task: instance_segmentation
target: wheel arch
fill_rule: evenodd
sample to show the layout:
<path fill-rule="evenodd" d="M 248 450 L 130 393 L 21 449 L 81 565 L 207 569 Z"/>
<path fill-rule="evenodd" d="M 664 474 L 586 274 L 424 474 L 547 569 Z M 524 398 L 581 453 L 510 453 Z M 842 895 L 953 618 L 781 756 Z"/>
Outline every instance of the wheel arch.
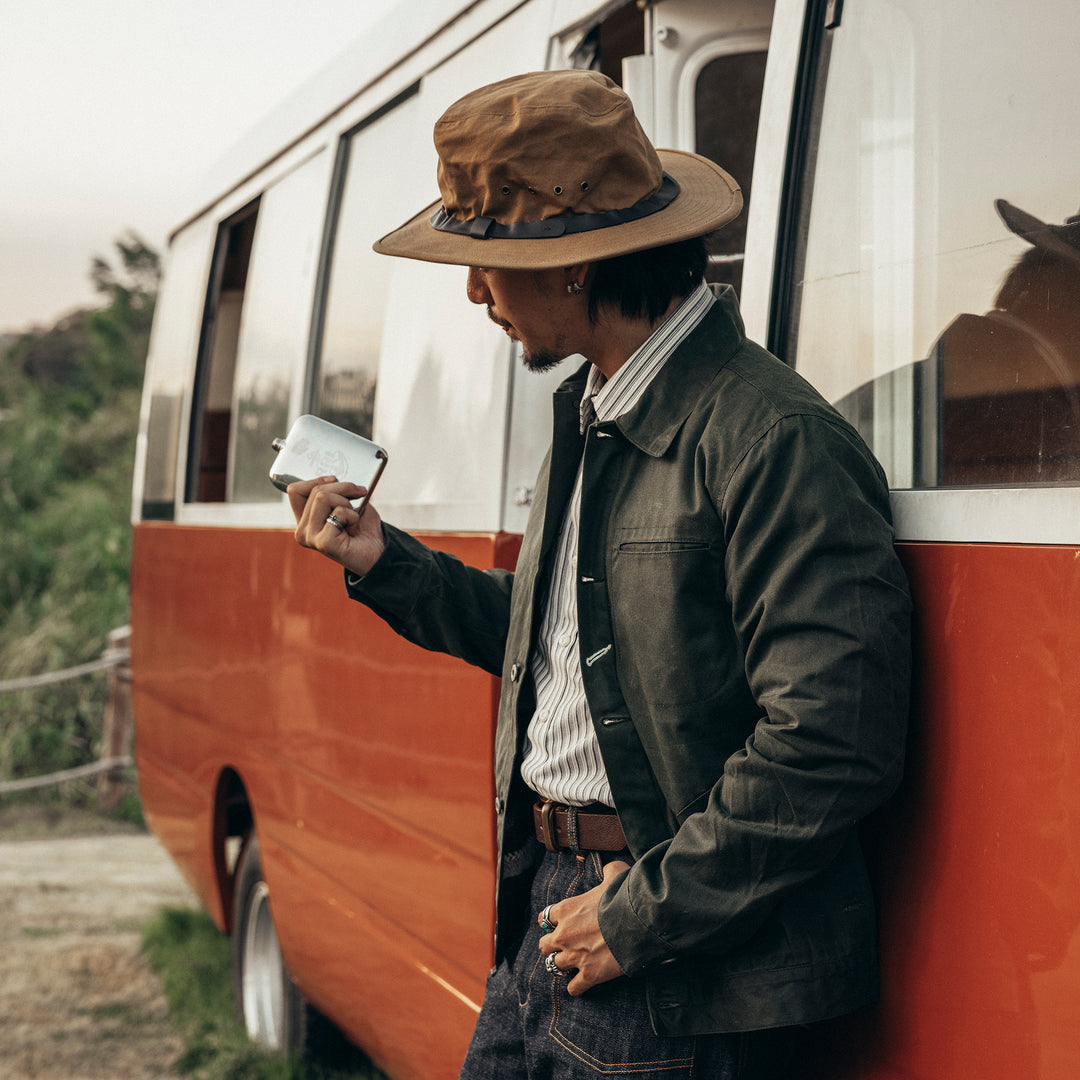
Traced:
<path fill-rule="evenodd" d="M 233 930 L 236 869 L 243 844 L 254 828 L 254 814 L 247 788 L 238 772 L 231 767 L 224 767 L 218 776 L 214 801 L 212 847 L 217 888 L 220 899 L 224 932 L 231 934 Z"/>

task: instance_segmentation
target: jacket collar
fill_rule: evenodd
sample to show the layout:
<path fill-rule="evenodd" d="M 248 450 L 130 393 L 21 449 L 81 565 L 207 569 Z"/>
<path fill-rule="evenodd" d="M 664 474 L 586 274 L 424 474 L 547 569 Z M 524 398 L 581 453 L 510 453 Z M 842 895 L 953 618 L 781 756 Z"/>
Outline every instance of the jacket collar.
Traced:
<path fill-rule="evenodd" d="M 734 290 L 729 286 L 713 286 L 717 300 L 702 321 L 677 349 L 633 407 L 609 423 L 600 425 L 601 429 L 614 427 L 632 444 L 650 456 L 661 457 L 667 450 L 704 391 L 745 341 L 745 332 Z M 570 408 L 576 413 L 585 384 L 589 367 L 587 362 L 557 388 L 555 398 L 556 413 Z"/>

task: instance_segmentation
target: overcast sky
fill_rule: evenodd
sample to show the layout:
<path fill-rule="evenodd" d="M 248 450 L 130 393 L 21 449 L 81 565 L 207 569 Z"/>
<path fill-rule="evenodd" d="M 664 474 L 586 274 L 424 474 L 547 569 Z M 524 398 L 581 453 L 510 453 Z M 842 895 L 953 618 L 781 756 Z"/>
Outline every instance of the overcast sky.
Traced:
<path fill-rule="evenodd" d="M 343 49 L 394 0 L 81 0 L 0 0 L 0 333 L 50 323 L 65 311 L 95 301 L 87 275 L 94 254 L 112 258 L 114 239 L 131 228 L 162 252 L 167 234 L 188 208 L 184 195 L 256 121 Z"/>

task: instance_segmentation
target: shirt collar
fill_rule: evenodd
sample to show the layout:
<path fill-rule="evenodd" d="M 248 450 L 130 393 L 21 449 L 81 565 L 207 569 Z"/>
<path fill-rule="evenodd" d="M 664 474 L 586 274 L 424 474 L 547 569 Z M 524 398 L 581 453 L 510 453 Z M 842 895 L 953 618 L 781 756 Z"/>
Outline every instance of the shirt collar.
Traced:
<path fill-rule="evenodd" d="M 582 433 L 595 421 L 607 421 L 621 415 L 633 407 L 669 358 L 686 337 L 696 328 L 717 299 L 703 280 L 667 319 L 662 322 L 610 379 L 606 379 L 595 365 L 590 365 L 580 406 L 580 429 Z"/>

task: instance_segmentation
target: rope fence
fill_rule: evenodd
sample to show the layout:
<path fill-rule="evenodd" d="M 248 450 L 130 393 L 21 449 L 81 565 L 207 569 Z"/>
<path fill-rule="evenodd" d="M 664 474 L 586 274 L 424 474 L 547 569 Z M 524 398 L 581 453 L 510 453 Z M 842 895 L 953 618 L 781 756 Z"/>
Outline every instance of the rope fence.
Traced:
<path fill-rule="evenodd" d="M 121 663 L 126 663 L 130 656 L 126 651 L 111 655 L 112 650 L 107 650 L 99 659 L 59 671 L 10 680 L 0 680 L 0 693 L 28 690 L 59 683 L 98 671 L 114 667 Z"/>
<path fill-rule="evenodd" d="M 102 670 L 109 670 L 109 684 L 103 724 L 101 758 L 95 762 L 41 776 L 0 782 L 0 796 L 90 777 L 98 776 L 98 795 L 102 802 L 109 801 L 122 779 L 122 771 L 134 763 L 129 751 L 131 734 L 130 675 L 128 665 L 130 658 L 130 628 L 125 626 L 110 632 L 107 646 L 99 659 L 58 671 L 34 676 L 0 681 L 0 693 L 22 691 L 60 683 Z"/>
<path fill-rule="evenodd" d="M 43 776 L 10 781 L 0 782 L 0 795 L 21 792 L 73 780 L 85 778 L 115 769 L 125 768 L 133 764 L 133 760 L 129 755 L 124 757 L 103 759 L 86 765 L 57 772 Z"/>

